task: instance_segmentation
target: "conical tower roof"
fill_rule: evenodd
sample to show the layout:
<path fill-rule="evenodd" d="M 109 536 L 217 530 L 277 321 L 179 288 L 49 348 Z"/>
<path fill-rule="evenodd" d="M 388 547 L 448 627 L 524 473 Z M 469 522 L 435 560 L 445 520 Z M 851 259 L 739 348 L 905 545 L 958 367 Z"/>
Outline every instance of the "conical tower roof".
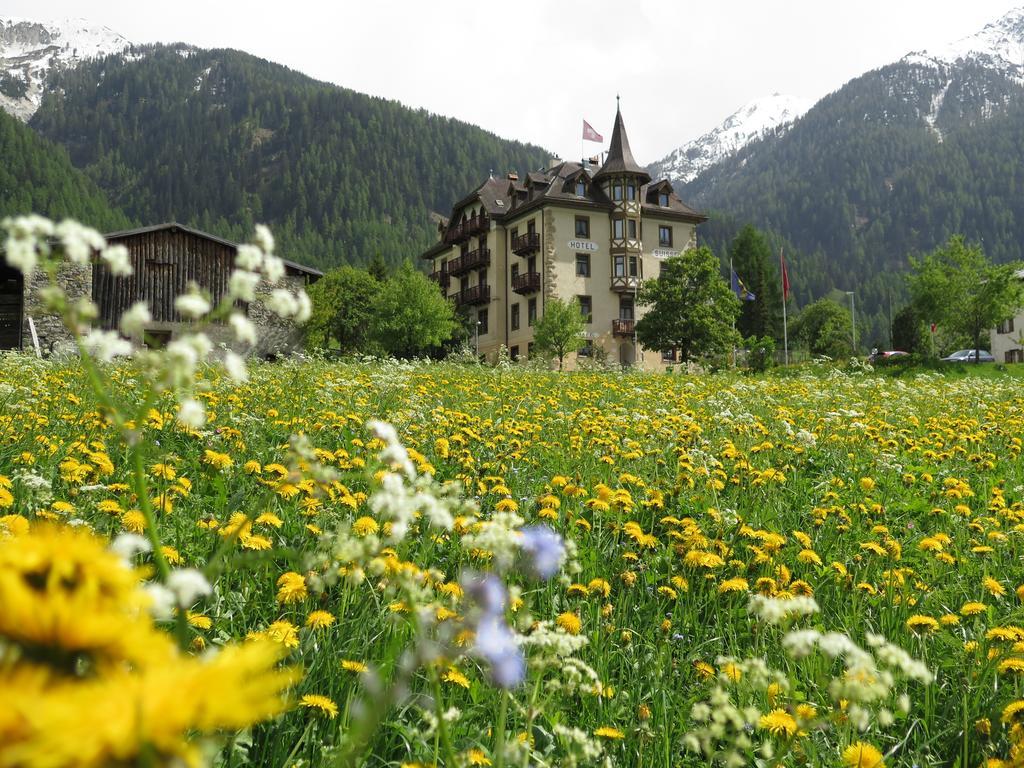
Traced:
<path fill-rule="evenodd" d="M 641 176 L 641 184 L 650 182 L 651 178 L 647 171 L 636 162 L 631 151 L 620 108 L 618 106 L 610 145 L 607 157 L 603 165 L 595 175 L 595 181 L 609 175 L 631 174 Z"/>

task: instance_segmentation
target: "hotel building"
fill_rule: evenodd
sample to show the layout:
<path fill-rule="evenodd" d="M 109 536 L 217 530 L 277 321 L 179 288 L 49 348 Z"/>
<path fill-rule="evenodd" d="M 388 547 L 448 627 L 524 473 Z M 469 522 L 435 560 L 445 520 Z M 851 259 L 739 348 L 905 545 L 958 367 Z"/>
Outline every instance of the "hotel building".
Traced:
<path fill-rule="evenodd" d="M 547 170 L 490 179 L 454 205 L 451 218 L 439 225 L 440 241 L 421 256 L 433 262 L 432 277 L 446 294 L 468 316 L 475 331 L 471 340 L 482 356 L 493 362 L 503 344 L 514 359 L 532 355 L 534 327 L 548 299 L 578 300 L 586 320 L 586 344 L 577 355 L 599 357 L 627 366 L 656 370 L 677 361 L 673 350 L 645 350 L 636 343 L 635 322 L 644 312 L 635 302 L 640 281 L 658 277 L 661 261 L 696 245 L 696 226 L 707 218 L 681 202 L 668 179 L 655 182 L 632 156 L 621 112 L 617 112 L 609 150 L 603 164 L 595 171 L 596 163 L 555 162 Z M 570 356 L 569 367 L 578 356 Z"/>

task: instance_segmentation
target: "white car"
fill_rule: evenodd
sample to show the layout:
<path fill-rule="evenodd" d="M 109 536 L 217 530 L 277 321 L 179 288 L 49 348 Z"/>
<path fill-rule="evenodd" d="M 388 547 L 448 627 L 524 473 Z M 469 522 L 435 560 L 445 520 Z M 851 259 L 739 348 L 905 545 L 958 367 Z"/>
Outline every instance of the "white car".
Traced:
<path fill-rule="evenodd" d="M 976 362 L 996 362 L 991 353 L 985 350 L 964 349 L 953 353 L 941 360 L 947 362 L 973 363 Z"/>

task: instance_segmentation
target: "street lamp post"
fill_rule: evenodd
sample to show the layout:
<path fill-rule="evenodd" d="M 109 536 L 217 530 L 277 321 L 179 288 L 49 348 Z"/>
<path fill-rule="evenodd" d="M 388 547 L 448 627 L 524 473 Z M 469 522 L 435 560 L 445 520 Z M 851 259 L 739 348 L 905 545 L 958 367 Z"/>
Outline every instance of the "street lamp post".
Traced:
<path fill-rule="evenodd" d="M 477 320 L 474 327 L 474 333 L 475 351 L 477 359 L 479 359 L 479 329 L 481 324 L 479 320 Z"/>
<path fill-rule="evenodd" d="M 855 307 L 854 291 L 846 291 L 845 293 L 850 296 L 851 315 L 852 337 L 852 343 L 854 356 L 857 354 L 856 328 Z"/>

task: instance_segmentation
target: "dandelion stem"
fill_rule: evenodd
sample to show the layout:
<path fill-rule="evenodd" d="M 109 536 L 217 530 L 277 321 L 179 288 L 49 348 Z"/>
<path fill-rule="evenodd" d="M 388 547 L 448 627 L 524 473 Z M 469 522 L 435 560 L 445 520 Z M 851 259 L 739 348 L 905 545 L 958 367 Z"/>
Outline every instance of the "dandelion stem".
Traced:
<path fill-rule="evenodd" d="M 435 709 L 438 721 L 438 730 L 441 742 L 445 752 L 445 761 L 447 765 L 455 765 L 455 756 L 450 737 L 443 707 L 442 694 L 439 676 L 436 669 L 432 671 L 433 685 L 435 700 Z"/>
<path fill-rule="evenodd" d="M 495 768 L 504 768 L 505 756 L 505 745 L 508 701 L 509 695 L 507 691 L 503 690 L 500 696 L 500 700 L 496 727 L 495 756 Z"/>

